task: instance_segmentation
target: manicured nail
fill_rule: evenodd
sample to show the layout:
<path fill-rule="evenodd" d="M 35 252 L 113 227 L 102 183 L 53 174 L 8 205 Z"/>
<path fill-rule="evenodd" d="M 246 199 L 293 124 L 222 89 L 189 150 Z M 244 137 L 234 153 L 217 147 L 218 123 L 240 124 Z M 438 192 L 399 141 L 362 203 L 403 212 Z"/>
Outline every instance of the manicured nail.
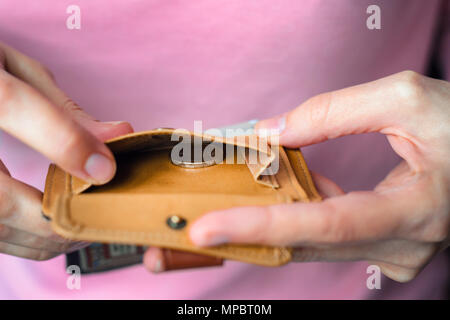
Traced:
<path fill-rule="evenodd" d="M 109 181 L 114 175 L 115 171 L 115 165 L 113 161 L 105 156 L 101 154 L 96 153 L 91 155 L 86 162 L 84 167 L 89 176 L 98 183 L 105 183 Z"/>
<path fill-rule="evenodd" d="M 277 117 L 261 121 L 256 124 L 255 130 L 256 134 L 257 134 L 262 137 L 266 137 L 276 135 L 280 135 L 282 132 L 286 127 L 286 118 L 284 115 Z"/>

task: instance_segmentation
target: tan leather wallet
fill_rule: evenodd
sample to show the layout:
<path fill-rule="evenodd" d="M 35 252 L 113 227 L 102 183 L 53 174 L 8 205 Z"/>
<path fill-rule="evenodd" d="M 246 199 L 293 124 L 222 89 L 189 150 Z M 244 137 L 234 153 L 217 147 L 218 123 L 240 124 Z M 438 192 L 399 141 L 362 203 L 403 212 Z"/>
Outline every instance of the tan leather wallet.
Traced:
<path fill-rule="evenodd" d="M 105 185 L 95 186 L 70 175 L 53 164 L 50 165 L 46 181 L 43 203 L 43 212 L 50 220 L 55 232 L 66 238 L 93 242 L 129 244 L 155 246 L 167 249 L 174 249 L 173 254 L 183 260 L 187 251 L 197 257 L 197 263 L 182 262 L 172 268 L 219 264 L 224 258 L 267 266 L 279 266 L 289 262 L 292 254 L 292 248 L 236 244 L 202 248 L 194 246 L 190 241 L 188 234 L 189 226 L 198 218 L 209 211 L 239 206 L 260 206 L 283 203 L 319 201 L 320 197 L 315 187 L 300 150 L 281 147 L 263 149 L 264 142 L 254 136 L 223 138 L 188 132 L 177 133 L 174 129 L 157 129 L 123 136 L 105 142 L 117 159 L 117 171 L 115 177 Z M 194 158 L 194 142 L 201 140 L 201 150 L 204 154 L 210 145 L 214 151 L 208 153 L 215 161 L 202 156 L 200 160 Z M 192 146 L 190 155 L 188 149 L 177 149 L 177 160 L 173 157 L 175 150 L 182 143 Z M 252 154 L 264 155 L 263 160 L 252 161 Z"/>

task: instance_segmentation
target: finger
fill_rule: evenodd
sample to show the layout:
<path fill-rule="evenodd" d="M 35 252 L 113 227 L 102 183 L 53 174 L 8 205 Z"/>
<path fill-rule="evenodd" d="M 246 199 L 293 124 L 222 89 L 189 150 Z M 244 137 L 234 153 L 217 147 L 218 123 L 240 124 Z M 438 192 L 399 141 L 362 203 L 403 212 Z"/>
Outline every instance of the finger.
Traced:
<path fill-rule="evenodd" d="M 200 246 L 216 245 L 226 242 L 300 246 L 314 244 L 349 243 L 361 241 L 373 241 L 398 236 L 407 236 L 402 233 L 403 229 L 408 227 L 404 217 L 406 213 L 415 216 L 416 210 L 422 210 L 409 200 L 416 195 L 410 191 L 403 190 L 384 194 L 373 192 L 354 192 L 341 196 L 330 198 L 318 203 L 305 203 L 287 204 L 264 207 L 249 207 L 235 208 L 210 213 L 203 216 L 194 223 L 190 229 L 191 241 Z"/>
<path fill-rule="evenodd" d="M 185 251 L 176 250 L 164 248 L 155 248 L 151 247 L 146 252 L 143 260 L 144 264 L 148 270 L 154 273 L 158 273 L 164 271 L 206 267 L 221 266 L 223 263 L 223 259 L 206 255 L 193 253 Z"/>
<path fill-rule="evenodd" d="M 362 243 L 347 245 L 337 245 L 309 246 L 294 248 L 293 253 L 293 261 L 300 262 L 309 262 L 313 261 L 330 262 L 349 261 L 372 260 L 410 269 L 418 269 L 427 264 L 437 251 L 436 245 L 434 244 L 405 240 L 388 240 L 386 241 L 380 241 L 369 243 Z"/>
<path fill-rule="evenodd" d="M 22 182 L 5 175 L 0 175 L 0 224 L 17 230 L 21 230 L 27 233 L 47 239 L 51 241 L 66 244 L 67 240 L 55 234 L 52 230 L 49 221 L 43 218 L 41 211 L 42 205 L 42 193 L 38 190 Z"/>
<path fill-rule="evenodd" d="M 289 113 L 274 118 L 259 122 L 256 126 L 256 130 L 264 133 L 270 130 L 282 131 L 279 137 L 280 144 L 290 147 L 298 147 L 316 143 L 342 136 L 370 132 L 377 132 L 399 134 L 398 129 L 402 124 L 411 122 L 411 109 L 416 106 L 422 92 L 420 83 L 425 78 L 411 71 L 407 71 L 372 82 L 332 92 L 319 95 L 310 99 Z M 406 139 L 412 138 L 405 135 Z"/>
<path fill-rule="evenodd" d="M 0 69 L 0 128 L 21 140 L 43 154 L 56 163 L 63 169 L 84 180 L 97 184 L 105 183 L 113 177 L 116 168 L 114 159 L 110 151 L 104 144 L 83 128 L 64 112 L 51 103 L 37 91 L 4 71 Z"/>
<path fill-rule="evenodd" d="M 75 120 L 95 136 L 102 141 L 118 136 L 133 132 L 133 129 L 129 123 L 123 121 L 109 122 L 101 122 L 97 121 L 91 116 L 85 112 L 58 87 L 53 76 L 50 71 L 37 61 L 6 45 L 0 43 L 0 50 L 4 55 L 4 66 L 7 71 L 31 86 L 41 93 L 51 102 L 55 105 L 69 112 L 71 116 Z"/>
<path fill-rule="evenodd" d="M 0 253 L 28 259 L 41 261 L 50 259 L 55 257 L 59 255 L 59 253 L 55 253 L 42 250 L 35 249 L 23 247 L 11 244 L 0 242 Z"/>
<path fill-rule="evenodd" d="M 409 269 L 420 269 L 427 264 L 438 251 L 438 247 L 435 243 L 430 243 L 398 239 L 383 241 L 371 244 L 364 244 L 360 246 L 360 250 L 366 252 L 364 255 L 366 260 L 374 260 Z"/>
<path fill-rule="evenodd" d="M 63 107 L 68 99 L 64 92 L 55 85 L 54 78 L 50 71 L 40 63 L 9 46 L 0 42 L 0 52 L 2 52 L 3 63 L 2 64 L 6 71 L 30 85 L 39 91 L 54 104 Z"/>
<path fill-rule="evenodd" d="M 149 271 L 153 273 L 159 273 L 165 271 L 164 257 L 162 249 L 155 247 L 151 247 L 149 248 L 148 248 L 144 255 L 143 260 L 144 265 L 147 269 Z"/>
<path fill-rule="evenodd" d="M 131 133 L 134 131 L 133 127 L 127 122 L 123 121 L 105 122 L 101 122 L 87 119 L 79 118 L 77 121 L 86 129 L 101 141 L 105 141 L 116 137 Z"/>
<path fill-rule="evenodd" d="M 421 269 L 411 269 L 396 265 L 382 262 L 375 261 L 370 263 L 378 266 L 383 274 L 389 278 L 395 281 L 403 283 L 409 282 L 413 279 L 420 273 Z"/>
<path fill-rule="evenodd" d="M 23 247 L 47 251 L 49 252 L 58 253 L 66 252 L 74 247 L 74 244 L 68 240 L 64 242 L 56 242 L 46 238 L 37 236 L 34 234 L 21 230 L 12 228 L 5 225 L 0 225 L 0 242 L 16 245 Z"/>
<path fill-rule="evenodd" d="M 43 250 L 47 252 L 68 252 L 87 245 L 85 242 L 73 242 L 60 236 L 53 232 L 49 221 L 43 218 L 41 211 L 41 206 L 42 194 L 39 190 L 3 174 L 0 178 L 0 241 L 7 243 L 25 247 Z"/>
<path fill-rule="evenodd" d="M 340 247 L 324 248 L 310 247 L 304 246 L 306 247 L 298 247 L 293 249 L 292 256 L 292 262 L 333 262 L 354 261 L 365 260 L 365 256 L 363 251 L 359 247 L 355 246 L 344 246 Z"/>
<path fill-rule="evenodd" d="M 311 175 L 317 189 L 321 196 L 324 198 L 339 196 L 344 194 L 344 192 L 336 183 L 329 179 L 315 172 L 311 171 Z"/>

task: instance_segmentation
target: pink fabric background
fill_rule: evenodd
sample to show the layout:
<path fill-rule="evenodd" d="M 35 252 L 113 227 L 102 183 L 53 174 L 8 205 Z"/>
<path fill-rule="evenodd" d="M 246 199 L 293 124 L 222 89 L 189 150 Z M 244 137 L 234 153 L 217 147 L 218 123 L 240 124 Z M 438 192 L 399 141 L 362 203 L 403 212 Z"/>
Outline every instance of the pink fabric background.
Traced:
<path fill-rule="evenodd" d="M 194 120 L 204 120 L 204 128 L 226 125 L 256 118 L 261 119 L 292 109 L 312 95 L 372 80 L 407 69 L 425 72 L 441 10 L 439 0 L 357 0 L 322 1 L 318 0 L 172 0 L 129 0 L 38 0 L 1 0 L 0 5 L 0 39 L 46 64 L 54 73 L 61 87 L 90 113 L 102 120 L 128 120 L 138 130 L 160 127 L 177 127 L 192 128 Z M 67 290 L 63 256 L 47 262 L 33 262 L 0 254 L 0 298 L 58 298 L 67 299 L 90 298 L 281 298 L 285 299 L 316 298 L 441 298 L 448 281 L 449 266 L 445 256 L 438 257 L 410 284 L 398 284 L 383 277 L 381 290 L 370 291 L 366 287 L 366 263 L 316 263 L 292 264 L 276 270 L 228 261 L 225 267 L 154 275 L 147 273 L 141 265 L 113 272 L 83 277 L 81 291 Z M 304 149 L 311 168 L 334 179 L 347 190 L 372 188 L 399 161 L 382 136 L 374 134 L 340 139 Z M 41 156 L 2 132 L 0 138 L 0 155 L 14 176 L 42 189 L 48 162 Z M 371 4 L 378 4 L 382 11 L 382 30 L 367 30 L 366 25 L 366 8 Z M 81 30 L 67 30 L 66 25 L 66 7 L 76 3 L 82 10 Z M 440 36 L 442 61 L 450 69 L 449 34 Z"/>

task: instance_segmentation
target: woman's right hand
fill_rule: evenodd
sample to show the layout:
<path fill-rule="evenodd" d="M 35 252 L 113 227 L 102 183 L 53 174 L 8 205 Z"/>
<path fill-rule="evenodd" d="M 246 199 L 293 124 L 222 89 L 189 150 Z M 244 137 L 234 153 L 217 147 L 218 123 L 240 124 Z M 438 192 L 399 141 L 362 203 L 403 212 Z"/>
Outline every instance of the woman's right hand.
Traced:
<path fill-rule="evenodd" d="M 116 168 L 114 157 L 102 141 L 134 131 L 127 122 L 102 123 L 97 121 L 82 110 L 58 87 L 49 71 L 38 62 L 10 47 L 0 42 L 0 128 L 40 152 L 67 172 L 84 180 L 97 184 L 107 183 L 114 175 Z M 49 222 L 44 219 L 41 213 L 42 201 L 42 192 L 13 178 L 0 159 L 0 253 L 38 260 L 44 260 L 78 248 L 84 244 L 71 242 L 58 236 L 51 230 Z"/>

